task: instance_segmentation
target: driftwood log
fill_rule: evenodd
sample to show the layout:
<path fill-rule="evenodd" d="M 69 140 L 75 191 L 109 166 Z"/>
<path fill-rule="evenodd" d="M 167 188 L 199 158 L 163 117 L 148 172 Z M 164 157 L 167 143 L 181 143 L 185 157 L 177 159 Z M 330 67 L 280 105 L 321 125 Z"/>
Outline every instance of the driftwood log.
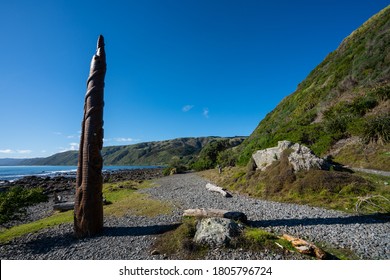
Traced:
<path fill-rule="evenodd" d="M 72 210 L 74 209 L 74 204 L 75 206 L 74 202 L 64 202 L 60 203 L 57 203 L 53 205 L 53 210 L 62 211 L 60 212 Z"/>
<path fill-rule="evenodd" d="M 232 195 L 224 189 L 215 185 L 211 184 L 212 183 L 207 183 L 206 185 L 206 189 L 213 192 L 217 192 L 221 194 L 225 197 L 232 197 Z"/>
<path fill-rule="evenodd" d="M 210 209 L 199 208 L 195 209 L 188 209 L 184 211 L 183 216 L 191 217 L 204 218 L 209 218 L 214 217 L 225 218 L 243 222 L 244 223 L 248 222 L 247 221 L 247 217 L 244 213 L 236 211 L 231 211 L 219 209 Z"/>
<path fill-rule="evenodd" d="M 318 259 L 325 259 L 327 258 L 327 254 L 323 250 L 312 243 L 311 243 L 299 238 L 291 236 L 292 235 L 282 234 L 281 238 L 291 242 L 291 243 L 298 252 L 307 255 L 313 256 L 317 258 Z"/>

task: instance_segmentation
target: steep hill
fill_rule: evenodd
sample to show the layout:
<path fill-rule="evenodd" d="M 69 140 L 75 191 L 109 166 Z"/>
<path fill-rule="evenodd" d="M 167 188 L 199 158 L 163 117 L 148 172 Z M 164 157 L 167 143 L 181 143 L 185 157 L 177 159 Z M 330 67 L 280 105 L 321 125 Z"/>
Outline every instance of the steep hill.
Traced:
<path fill-rule="evenodd" d="M 179 138 L 171 140 L 148 142 L 124 146 L 111 146 L 103 148 L 102 153 L 105 165 L 167 165 L 174 156 L 178 157 L 184 162 L 189 162 L 197 157 L 203 147 L 214 140 L 228 139 L 235 145 L 240 145 L 246 137 L 233 137 L 229 138 L 213 137 L 199 137 L 197 138 Z M 78 157 L 78 151 L 66 151 L 68 152 L 58 153 L 46 158 L 25 159 L 17 162 L 18 165 L 77 165 Z"/>
<path fill-rule="evenodd" d="M 329 54 L 308 76 L 304 81 L 299 84 L 296 91 L 282 100 L 279 105 L 262 120 L 250 136 L 240 147 L 239 164 L 246 164 L 254 151 L 277 145 L 278 140 L 289 140 L 307 145 L 318 154 L 322 156 L 330 154 L 341 163 L 358 166 L 390 170 L 390 82 L 390 5 L 370 19 L 345 39 L 336 50 Z"/>

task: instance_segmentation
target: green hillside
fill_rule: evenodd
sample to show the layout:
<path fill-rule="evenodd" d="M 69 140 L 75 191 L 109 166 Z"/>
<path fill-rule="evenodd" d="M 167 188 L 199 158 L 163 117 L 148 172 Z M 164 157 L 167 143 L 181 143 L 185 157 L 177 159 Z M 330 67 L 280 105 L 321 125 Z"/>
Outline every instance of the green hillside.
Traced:
<path fill-rule="evenodd" d="M 173 157 L 177 157 L 181 159 L 182 162 L 187 163 L 195 159 L 200 152 L 202 148 L 210 142 L 217 139 L 225 139 L 220 137 L 199 137 L 197 138 L 181 138 L 170 140 L 143 143 L 126 146 L 117 146 L 107 147 L 103 149 L 102 154 L 106 165 L 167 165 Z M 242 137 L 233 137 L 233 139 L 237 139 L 238 141 L 237 145 L 241 143 L 246 138 Z"/>
<path fill-rule="evenodd" d="M 262 149 L 276 145 L 279 140 L 288 140 L 305 144 L 321 156 L 331 154 L 335 159 L 344 164 L 381 169 L 390 169 L 390 98 L 390 6 L 389 6 L 371 18 L 342 42 L 338 48 L 327 56 L 308 76 L 304 81 L 299 84 L 296 91 L 282 100 L 278 106 L 263 119 L 251 135 L 244 142 L 239 148 L 238 162 L 242 165 L 246 164 L 255 150 Z"/>
<path fill-rule="evenodd" d="M 202 148 L 212 141 L 224 139 L 228 139 L 235 145 L 240 145 L 246 137 L 233 137 L 229 138 L 213 137 L 200 137 L 196 138 L 180 138 L 169 140 L 152 142 L 148 142 L 124 146 L 113 146 L 105 147 L 101 150 L 105 165 L 167 165 L 173 157 L 178 157 L 182 162 L 187 163 L 196 159 Z M 46 158 L 26 159 L 18 162 L 18 165 L 77 165 L 78 159 L 78 151 L 66 151 L 68 152 L 58 153 Z"/>

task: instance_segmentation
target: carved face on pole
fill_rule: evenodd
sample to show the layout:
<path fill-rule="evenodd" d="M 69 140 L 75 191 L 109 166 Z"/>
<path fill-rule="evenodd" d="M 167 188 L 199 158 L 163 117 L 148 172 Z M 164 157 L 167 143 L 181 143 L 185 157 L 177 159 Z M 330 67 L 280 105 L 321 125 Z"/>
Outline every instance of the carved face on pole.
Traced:
<path fill-rule="evenodd" d="M 76 181 L 76 191 L 74 221 L 74 232 L 77 237 L 83 237 L 95 235 L 103 229 L 103 213 L 102 190 L 103 180 L 102 175 L 103 159 L 102 161 L 101 151 L 103 143 L 103 117 L 104 95 L 104 81 L 106 70 L 106 60 L 104 46 L 104 37 L 100 35 L 98 41 L 96 54 L 92 57 L 89 76 L 87 82 L 87 92 L 85 97 L 84 112 L 84 116 L 82 122 L 82 130 L 80 143 L 78 167 Z"/>

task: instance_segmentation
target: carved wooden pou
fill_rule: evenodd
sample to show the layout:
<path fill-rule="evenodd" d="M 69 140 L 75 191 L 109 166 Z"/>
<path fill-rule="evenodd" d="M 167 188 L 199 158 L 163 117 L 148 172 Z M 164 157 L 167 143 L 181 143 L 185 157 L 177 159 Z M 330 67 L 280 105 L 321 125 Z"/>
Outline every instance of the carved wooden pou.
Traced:
<path fill-rule="evenodd" d="M 102 174 L 103 160 L 101 155 L 101 151 L 103 143 L 103 117 L 104 95 L 104 81 L 106 70 L 106 60 L 104 46 L 104 38 L 100 34 L 97 45 L 97 50 L 91 61 L 90 72 L 87 82 L 87 91 L 85 96 L 84 115 L 82 122 L 82 127 L 76 181 L 76 192 L 74 214 L 74 230 L 75 236 L 80 238 L 94 235 L 102 231 L 103 227 L 103 210 L 102 191 L 103 179 Z"/>

